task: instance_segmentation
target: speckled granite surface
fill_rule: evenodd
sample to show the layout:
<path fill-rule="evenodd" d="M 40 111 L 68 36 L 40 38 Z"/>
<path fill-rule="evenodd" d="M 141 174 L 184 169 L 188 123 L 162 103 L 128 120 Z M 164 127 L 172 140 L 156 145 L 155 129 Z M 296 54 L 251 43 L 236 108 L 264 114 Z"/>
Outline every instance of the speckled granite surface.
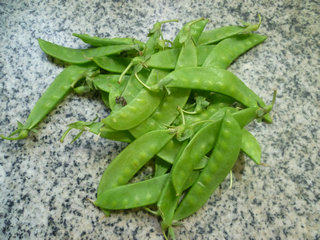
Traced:
<path fill-rule="evenodd" d="M 154 21 L 177 18 L 182 22 L 164 26 L 165 35 L 171 39 L 185 21 L 200 17 L 206 17 L 212 20 L 208 28 L 239 23 L 239 20 L 254 21 L 257 11 L 263 15 L 263 24 L 259 32 L 270 36 L 267 41 L 238 59 L 230 69 L 267 101 L 271 101 L 271 93 L 274 88 L 278 89 L 277 104 L 273 113 L 274 125 L 253 124 L 249 127 L 262 145 L 263 159 L 268 167 L 256 166 L 246 158 L 244 168 L 238 173 L 232 189 L 228 189 L 228 180 L 223 183 L 220 190 L 214 194 L 208 204 L 191 217 L 184 221 L 184 225 L 176 228 L 177 239 L 320 239 L 320 155 L 319 151 L 320 87 L 320 46 L 319 21 L 320 3 L 316 1 L 258 1 L 251 0 L 240 3 L 229 1 L 207 1 L 201 4 L 194 1 L 158 1 L 154 4 L 150 1 L 57 1 L 16 1 L 0 1 L 0 131 L 7 134 L 15 128 L 17 120 L 24 121 L 39 96 L 62 69 L 50 62 L 38 46 L 36 38 L 41 38 L 71 47 L 86 47 L 83 43 L 70 35 L 74 32 L 105 36 L 134 36 L 144 41 L 148 29 Z M 0 140 L 0 239 L 162 239 L 159 225 L 156 218 L 142 211 L 128 211 L 116 213 L 105 220 L 102 213 L 88 202 L 85 198 L 94 198 L 99 179 L 106 165 L 126 145 L 101 139 L 95 143 L 92 135 L 86 134 L 72 145 L 57 142 L 68 123 L 78 120 L 91 120 L 97 115 L 104 116 L 108 113 L 97 98 L 88 98 L 71 95 L 39 126 L 39 132 L 25 140 L 14 142 Z"/>

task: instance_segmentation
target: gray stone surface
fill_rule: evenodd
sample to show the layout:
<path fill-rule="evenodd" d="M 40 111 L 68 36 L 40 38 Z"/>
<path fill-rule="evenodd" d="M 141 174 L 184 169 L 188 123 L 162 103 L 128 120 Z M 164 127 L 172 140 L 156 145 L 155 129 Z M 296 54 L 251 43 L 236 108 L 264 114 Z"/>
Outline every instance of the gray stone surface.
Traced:
<path fill-rule="evenodd" d="M 270 125 L 255 123 L 248 127 L 261 143 L 263 153 L 262 159 L 268 166 L 257 166 L 245 157 L 245 166 L 236 176 L 232 189 L 228 189 L 228 178 L 201 210 L 183 222 L 183 226 L 176 227 L 177 239 L 320 239 L 320 191 L 319 136 L 320 103 L 319 62 L 320 50 L 319 19 L 320 5 L 318 1 L 246 1 L 242 3 L 229 1 L 146 1 L 66 1 L 62 0 L 38 1 L 16 1 L 0 1 L 0 125 L 1 133 L 9 134 L 16 126 L 16 121 L 24 121 L 40 95 L 62 69 L 48 60 L 37 44 L 37 37 L 70 47 L 86 47 L 82 42 L 71 36 L 74 32 L 116 37 L 133 36 L 145 41 L 148 30 L 155 21 L 177 18 L 182 22 L 164 26 L 165 37 L 172 38 L 182 24 L 189 20 L 200 17 L 211 18 L 208 28 L 239 23 L 239 20 L 255 21 L 258 11 L 263 17 L 263 24 L 258 32 L 269 36 L 267 41 L 239 58 L 230 69 L 265 100 L 270 102 L 273 88 L 278 90 L 277 104 L 273 112 L 274 124 Z M 69 144 L 70 136 L 63 145 L 58 141 L 67 124 L 79 120 L 92 120 L 97 115 L 106 117 L 107 111 L 98 99 L 71 95 L 44 121 L 39 125 L 38 132 L 25 140 L 11 142 L 0 139 L 0 239 L 163 239 L 157 218 L 141 210 L 116 212 L 107 218 L 86 199 L 95 197 L 96 189 L 101 175 L 108 162 L 126 145 L 101 139 L 96 142 L 91 134 L 86 134 L 73 144 Z"/>

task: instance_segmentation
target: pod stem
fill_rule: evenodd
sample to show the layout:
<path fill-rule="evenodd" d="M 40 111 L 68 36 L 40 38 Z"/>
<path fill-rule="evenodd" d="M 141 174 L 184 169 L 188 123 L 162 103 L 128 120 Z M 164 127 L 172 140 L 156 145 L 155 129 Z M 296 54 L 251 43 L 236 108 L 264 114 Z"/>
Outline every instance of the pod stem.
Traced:
<path fill-rule="evenodd" d="M 121 83 L 124 76 L 129 70 L 133 65 L 133 62 L 131 61 L 126 68 L 121 74 L 118 81 L 119 85 Z"/>

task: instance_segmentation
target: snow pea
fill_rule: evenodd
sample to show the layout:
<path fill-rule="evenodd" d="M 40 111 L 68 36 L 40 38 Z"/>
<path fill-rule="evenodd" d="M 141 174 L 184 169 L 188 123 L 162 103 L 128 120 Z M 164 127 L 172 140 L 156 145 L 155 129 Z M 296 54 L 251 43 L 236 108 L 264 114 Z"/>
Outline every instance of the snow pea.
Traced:
<path fill-rule="evenodd" d="M 257 164 L 261 164 L 261 148 L 258 142 L 254 136 L 248 131 L 246 129 L 242 129 L 242 137 L 241 150 L 245 153 Z"/>
<path fill-rule="evenodd" d="M 159 130 L 146 133 L 134 141 L 125 148 L 108 166 L 104 172 L 100 181 L 97 192 L 98 200 L 102 193 L 107 189 L 126 184 L 134 175 L 137 171 L 149 161 L 174 135 L 167 130 Z"/>
<path fill-rule="evenodd" d="M 61 46 L 38 38 L 39 45 L 42 50 L 47 54 L 53 57 L 61 60 L 68 63 L 81 64 L 86 63 L 91 61 L 93 57 L 105 56 L 110 55 L 118 54 L 122 52 L 134 49 L 134 45 L 116 45 L 85 49 L 75 49 Z"/>
<path fill-rule="evenodd" d="M 209 54 L 203 64 L 204 67 L 213 67 L 225 69 L 237 58 L 244 53 L 250 49 L 266 40 L 266 36 L 255 34 L 245 34 L 247 35 L 242 35 L 226 39 L 218 43 L 215 47 Z"/>
<path fill-rule="evenodd" d="M 199 45 L 216 43 L 229 37 L 235 36 L 236 35 L 247 34 L 253 31 L 255 31 L 259 29 L 261 22 L 261 17 L 262 16 L 258 15 L 259 19 L 259 23 L 257 24 L 251 24 L 247 23 L 243 26 L 226 26 L 207 31 L 204 31 L 201 35 L 198 42 Z"/>
<path fill-rule="evenodd" d="M 120 186 L 108 189 L 103 192 L 94 203 L 98 207 L 111 210 L 126 209 L 135 208 L 150 205 L 156 203 L 158 200 L 162 191 L 162 189 L 168 177 L 168 174 L 163 174 L 165 175 L 158 176 L 151 179 L 130 184 Z"/>
<path fill-rule="evenodd" d="M 114 45 L 136 45 L 141 48 L 142 48 L 146 45 L 144 43 L 140 41 L 133 38 L 102 38 L 94 36 L 91 36 L 87 34 L 81 34 L 73 33 L 73 36 L 77 37 L 83 41 L 84 42 L 91 45 L 91 46 L 98 47 Z"/>
<path fill-rule="evenodd" d="M 65 97 L 71 90 L 76 83 L 86 75 L 86 73 L 96 68 L 93 64 L 88 64 L 84 66 L 74 66 L 72 65 L 64 69 L 55 79 L 46 90 L 40 98 L 36 103 L 29 115 L 24 125 L 18 121 L 18 128 L 12 133 L 7 137 L 0 135 L 0 137 L 5 139 L 12 140 L 16 140 L 26 138 L 31 130 L 36 127 L 38 123 L 44 119 L 57 105 L 58 103 L 62 101 Z M 17 134 L 17 137 L 11 137 Z"/>
<path fill-rule="evenodd" d="M 214 191 L 229 173 L 237 159 L 240 150 L 241 138 L 242 136 L 240 127 L 237 121 L 233 118 L 231 113 L 226 112 L 225 116 L 222 121 L 218 139 L 216 143 L 207 165 L 201 173 L 196 183 L 191 188 L 181 202 L 174 214 L 174 220 L 180 220 L 189 216 L 198 210 L 209 198 Z"/>

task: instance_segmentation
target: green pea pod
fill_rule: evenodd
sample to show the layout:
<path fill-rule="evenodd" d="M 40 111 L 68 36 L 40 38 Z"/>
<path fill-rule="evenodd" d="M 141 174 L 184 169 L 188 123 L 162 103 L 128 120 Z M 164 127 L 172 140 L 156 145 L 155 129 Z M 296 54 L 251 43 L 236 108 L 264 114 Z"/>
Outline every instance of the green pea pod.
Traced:
<path fill-rule="evenodd" d="M 198 42 L 199 45 L 208 44 L 213 44 L 221 41 L 225 39 L 236 35 L 247 34 L 253 31 L 255 31 L 259 29 L 261 22 L 261 18 L 259 14 L 259 23 L 257 24 L 247 24 L 244 26 L 226 26 L 215 29 L 208 31 L 204 31 L 201 35 Z"/>
<path fill-rule="evenodd" d="M 261 106 L 265 106 L 265 103 L 250 89 L 239 79 L 235 75 L 228 71 L 223 69 L 219 69 L 206 67 L 186 67 L 177 70 L 171 73 L 164 78 L 160 82 L 156 88 L 160 86 L 186 88 L 193 89 L 197 89 L 217 92 L 231 97 L 248 107 L 251 107 L 259 105 Z"/>
<path fill-rule="evenodd" d="M 145 65 L 151 68 L 168 69 L 168 70 L 175 69 L 177 61 L 179 57 L 179 54 L 181 50 L 180 48 L 172 48 L 174 49 L 169 49 L 162 51 L 160 51 L 154 54 L 146 61 Z M 201 66 L 204 62 L 209 52 L 211 52 L 213 48 L 214 50 L 215 45 L 204 45 L 200 46 L 197 46 L 196 48 L 198 63 L 197 61 L 198 66 Z"/>
<path fill-rule="evenodd" d="M 32 130 L 41 121 L 56 107 L 58 103 L 62 101 L 66 95 L 70 92 L 74 85 L 81 79 L 91 70 L 97 68 L 90 64 L 85 66 L 70 66 L 64 69 L 55 79 L 47 89 L 36 103 L 29 115 L 24 125 L 18 122 L 18 129 L 15 131 L 8 137 L 1 135 L 0 136 L 2 138 L 10 140 L 15 140 L 22 139 L 27 137 L 30 130 Z M 17 137 L 11 137 L 17 134 Z"/>
<path fill-rule="evenodd" d="M 190 141 L 179 158 L 173 163 L 172 171 L 172 182 L 175 189 L 177 195 L 181 195 L 182 191 L 183 191 L 183 187 L 187 179 L 192 171 L 200 161 L 213 147 L 216 141 L 217 137 L 215 133 L 219 131 L 221 122 L 220 120 L 210 123 L 209 123 L 197 132 Z"/>
<path fill-rule="evenodd" d="M 92 61 L 92 57 L 106 56 L 110 55 L 119 54 L 124 51 L 126 51 L 134 49 L 134 45 L 116 45 L 85 49 L 76 49 L 64 47 L 38 38 L 39 45 L 42 50 L 47 54 L 53 57 L 61 60 L 68 63 L 83 64 Z"/>
<path fill-rule="evenodd" d="M 126 184 L 139 170 L 143 166 L 171 139 L 174 135 L 167 130 L 160 130 L 156 131 L 149 132 L 138 138 L 130 144 L 109 164 L 102 177 L 99 184 L 97 194 L 98 200 L 104 190 L 118 186 Z"/>
<path fill-rule="evenodd" d="M 261 164 L 261 148 L 257 140 L 250 132 L 245 129 L 242 129 L 242 139 L 241 150 L 245 153 L 257 164 Z"/>
<path fill-rule="evenodd" d="M 140 48 L 142 48 L 146 45 L 144 43 L 140 41 L 133 38 L 102 38 L 94 36 L 91 36 L 87 34 L 79 34 L 73 33 L 73 36 L 80 38 L 82 41 L 95 47 L 109 46 L 112 45 L 136 45 Z"/>
<path fill-rule="evenodd" d="M 93 59 L 92 60 L 101 68 L 110 72 L 115 73 L 122 73 L 126 68 L 132 59 L 127 57 L 109 56 L 103 56 L 99 57 L 93 57 Z M 127 72 L 127 74 L 131 74 L 131 70 L 130 68 Z"/>
<path fill-rule="evenodd" d="M 209 54 L 203 64 L 204 67 L 213 67 L 225 69 L 237 58 L 242 54 L 246 52 L 250 49 L 266 40 L 267 38 L 266 36 L 255 34 L 248 34 L 233 37 L 232 38 L 228 38 L 218 43 L 215 47 Z"/>
<path fill-rule="evenodd" d="M 156 203 L 158 200 L 162 191 L 162 189 L 168 177 L 168 173 L 151 179 L 135 183 L 120 186 L 113 188 L 108 189 L 103 192 L 94 203 L 97 207 L 104 209 L 115 210 L 135 208 L 150 205 Z"/>
<path fill-rule="evenodd" d="M 227 112 L 221 124 L 221 128 L 219 134 L 219 136 L 207 165 L 201 173 L 196 183 L 191 188 L 181 202 L 174 214 L 174 220 L 180 220 L 189 216 L 198 210 L 209 198 L 214 191 L 221 183 L 229 173 L 237 159 L 240 149 L 242 133 L 239 125 L 236 120 L 232 117 L 231 113 Z"/>
<path fill-rule="evenodd" d="M 163 97 L 163 92 L 156 93 L 152 92 L 147 89 L 141 89 L 139 93 L 132 101 L 122 108 L 117 111 L 112 112 L 108 117 L 102 120 L 106 124 L 112 128 L 118 130 L 125 130 L 130 129 L 138 125 L 150 116 L 159 105 Z M 148 79 L 147 84 L 152 84 L 157 83 L 161 79 L 168 74 L 166 71 L 153 69 Z"/>

